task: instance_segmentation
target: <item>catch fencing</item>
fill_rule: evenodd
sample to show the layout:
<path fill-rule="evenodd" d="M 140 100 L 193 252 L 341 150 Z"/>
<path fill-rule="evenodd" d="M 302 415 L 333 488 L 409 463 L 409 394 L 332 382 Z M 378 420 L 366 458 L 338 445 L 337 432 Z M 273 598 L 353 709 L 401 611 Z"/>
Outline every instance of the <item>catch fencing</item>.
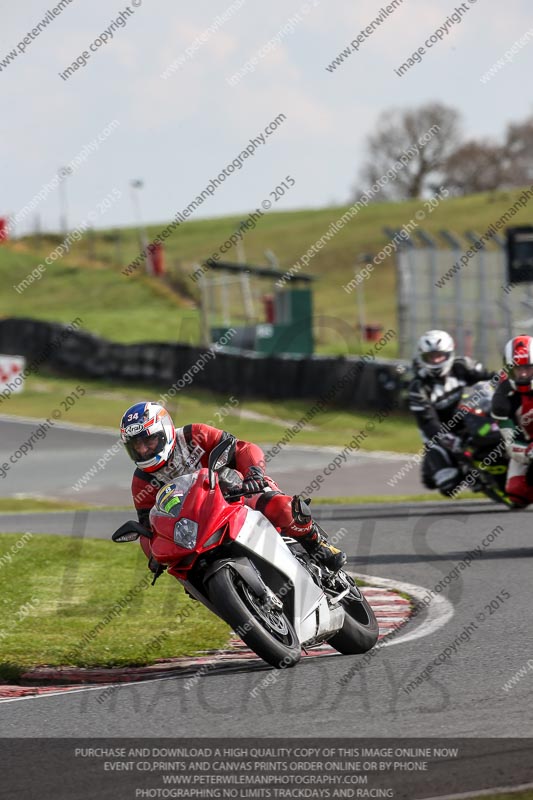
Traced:
<path fill-rule="evenodd" d="M 503 348 L 508 339 L 521 332 L 530 333 L 533 327 L 533 291 L 531 283 L 508 285 L 507 280 L 505 241 L 500 236 L 491 236 L 491 246 L 474 247 L 484 238 L 475 233 L 468 233 L 462 238 L 446 231 L 441 232 L 439 242 L 424 232 L 417 231 L 417 241 L 410 239 L 403 243 L 396 254 L 399 356 L 403 359 L 412 359 L 418 339 L 424 331 L 431 329 L 445 329 L 455 338 L 458 352 L 479 359 L 492 368 L 498 368 L 501 364 Z"/>

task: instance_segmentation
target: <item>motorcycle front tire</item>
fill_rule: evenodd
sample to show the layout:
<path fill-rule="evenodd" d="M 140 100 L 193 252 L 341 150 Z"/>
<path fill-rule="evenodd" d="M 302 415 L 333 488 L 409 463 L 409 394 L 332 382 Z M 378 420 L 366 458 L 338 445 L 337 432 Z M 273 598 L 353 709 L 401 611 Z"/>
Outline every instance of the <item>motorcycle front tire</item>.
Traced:
<path fill-rule="evenodd" d="M 211 577 L 208 584 L 209 598 L 220 614 L 251 650 L 272 666 L 279 669 L 295 666 L 301 658 L 301 646 L 296 633 L 290 621 L 283 612 L 266 613 L 259 599 L 241 576 L 230 564 L 226 564 Z"/>

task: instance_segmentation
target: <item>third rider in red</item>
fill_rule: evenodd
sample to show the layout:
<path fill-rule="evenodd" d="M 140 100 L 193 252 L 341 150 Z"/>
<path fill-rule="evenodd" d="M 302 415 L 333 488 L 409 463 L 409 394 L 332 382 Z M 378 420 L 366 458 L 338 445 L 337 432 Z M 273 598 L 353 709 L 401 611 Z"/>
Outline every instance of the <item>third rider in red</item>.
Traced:
<path fill-rule="evenodd" d="M 510 460 L 507 476 L 506 492 L 517 504 L 524 507 L 533 502 L 533 337 L 525 335 L 521 335 L 514 338 L 507 343 L 504 354 L 504 369 L 507 377 L 501 381 L 493 397 L 492 416 L 500 426 Z"/>

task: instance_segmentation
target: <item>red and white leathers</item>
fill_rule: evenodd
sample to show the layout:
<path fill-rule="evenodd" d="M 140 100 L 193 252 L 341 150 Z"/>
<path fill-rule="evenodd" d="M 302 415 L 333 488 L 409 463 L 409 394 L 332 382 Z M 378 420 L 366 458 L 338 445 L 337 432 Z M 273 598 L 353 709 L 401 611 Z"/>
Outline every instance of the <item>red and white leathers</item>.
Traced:
<path fill-rule="evenodd" d="M 139 520 L 144 526 L 149 526 L 149 513 L 155 502 L 157 493 L 162 486 L 179 476 L 190 472 L 201 467 L 207 467 L 209 454 L 224 438 L 233 442 L 227 466 L 236 470 L 245 476 L 250 467 L 258 467 L 264 471 L 265 464 L 264 453 L 260 447 L 252 443 L 237 439 L 229 433 L 202 423 L 194 423 L 176 429 L 176 445 L 172 456 L 164 466 L 151 473 L 136 469 L 132 481 L 132 493 Z M 268 486 L 273 490 L 245 498 L 245 504 L 262 512 L 273 525 L 289 535 L 296 537 L 306 536 L 311 532 L 313 525 L 312 520 L 302 525 L 295 521 L 291 508 L 292 497 L 282 493 L 275 481 L 265 475 Z M 141 537 L 140 541 L 144 551 L 149 557 L 150 547 L 149 540 Z"/>
<path fill-rule="evenodd" d="M 501 381 L 493 397 L 492 410 L 492 415 L 500 427 L 510 461 L 507 475 L 506 492 L 518 505 L 526 506 L 533 502 L 533 391 L 523 392 L 514 387 L 507 377 Z"/>

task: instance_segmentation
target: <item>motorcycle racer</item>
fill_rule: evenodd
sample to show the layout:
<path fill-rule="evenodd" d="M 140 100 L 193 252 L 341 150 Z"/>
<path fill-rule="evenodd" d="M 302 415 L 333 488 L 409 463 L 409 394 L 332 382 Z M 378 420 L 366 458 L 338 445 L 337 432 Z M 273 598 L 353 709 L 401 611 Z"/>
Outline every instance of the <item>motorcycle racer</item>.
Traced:
<path fill-rule="evenodd" d="M 510 340 L 505 346 L 504 355 L 504 370 L 506 377 L 500 383 L 494 395 L 492 405 L 492 416 L 499 425 L 510 460 L 507 476 L 506 491 L 518 507 L 524 507 L 533 502 L 533 337 L 526 335 L 519 335 Z"/>
<path fill-rule="evenodd" d="M 264 472 L 265 462 L 264 453 L 258 445 L 235 438 L 232 434 L 202 423 L 192 423 L 176 429 L 167 410 L 159 404 L 147 401 L 138 403 L 128 408 L 121 420 L 120 433 L 127 452 L 136 467 L 132 482 L 132 494 L 139 522 L 150 529 L 149 514 L 160 488 L 177 477 L 207 466 L 210 452 L 222 441 L 231 440 L 229 461 L 226 466 L 236 470 L 243 476 L 242 490 L 255 494 L 245 498 L 246 505 L 259 511 L 283 534 L 296 538 L 315 560 L 336 573 L 344 564 L 347 556 L 340 550 L 329 544 L 312 519 L 308 506 L 302 497 L 283 494 L 276 483 Z M 141 536 L 141 544 L 147 556 L 151 557 L 148 540 Z M 151 567 L 155 572 L 159 566 L 151 561 Z"/>
<path fill-rule="evenodd" d="M 462 444 L 458 429 L 454 429 L 453 419 L 464 387 L 492 377 L 493 373 L 485 370 L 482 364 L 466 357 L 456 357 L 454 339 L 444 330 L 429 330 L 421 336 L 417 345 L 417 352 L 413 364 L 415 375 L 409 387 L 409 408 L 416 420 L 425 448 L 422 466 L 422 481 L 428 489 L 437 489 L 446 496 L 452 496 L 464 479 L 453 454 L 460 451 Z"/>

